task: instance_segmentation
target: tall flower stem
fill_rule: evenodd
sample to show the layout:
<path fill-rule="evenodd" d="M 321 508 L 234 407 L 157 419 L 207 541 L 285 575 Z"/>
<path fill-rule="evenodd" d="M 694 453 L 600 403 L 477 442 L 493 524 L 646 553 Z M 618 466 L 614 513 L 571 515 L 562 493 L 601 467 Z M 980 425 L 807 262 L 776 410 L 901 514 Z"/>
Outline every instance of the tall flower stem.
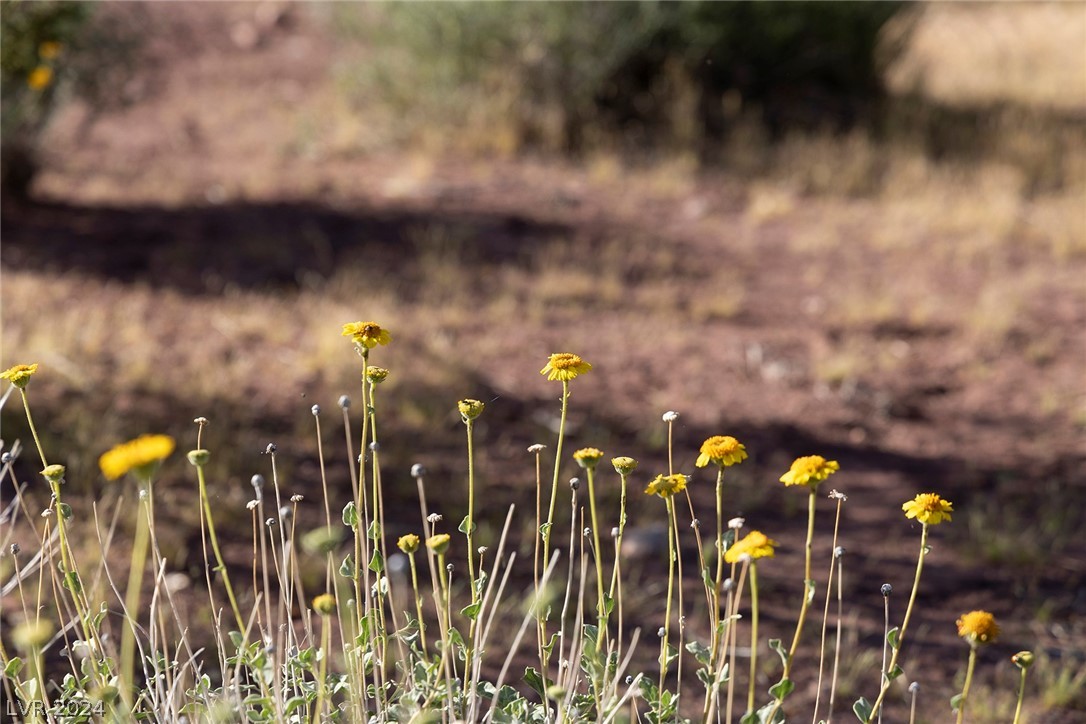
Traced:
<path fill-rule="evenodd" d="M 122 631 L 121 652 L 121 674 L 124 687 L 130 691 L 134 685 L 135 638 L 143 576 L 150 545 L 148 500 L 149 493 L 138 495 L 138 507 L 130 570 L 125 600 L 126 609 L 132 620 Z"/>
<path fill-rule="evenodd" d="M 814 582 L 812 578 L 811 564 L 816 502 L 816 486 L 810 486 L 809 500 L 808 523 L 805 547 L 804 592 L 799 617 L 787 660 L 784 665 L 783 678 L 789 678 L 790 672 L 799 643 L 807 614 L 814 592 Z"/>
<path fill-rule="evenodd" d="M 879 694 L 875 701 L 865 724 L 870 724 L 877 714 L 883 702 L 892 682 L 890 675 L 896 667 L 900 653 L 903 647 L 905 634 L 912 614 L 927 550 L 928 524 L 922 522 L 921 545 L 912 588 L 901 628 L 899 630 L 897 642 L 887 668 L 882 674 L 882 683 Z"/>
<path fill-rule="evenodd" d="M 751 650 L 748 690 L 747 713 L 754 712 L 754 703 L 757 666 L 759 611 L 757 568 L 756 563 L 753 559 L 750 563 L 751 620 Z"/>
<path fill-rule="evenodd" d="M 607 637 L 607 611 L 603 585 L 603 563 L 602 559 L 603 553 L 600 543 L 599 526 L 596 509 L 596 502 L 594 488 L 594 468 L 588 466 L 586 470 L 588 483 L 589 503 L 592 525 L 594 556 L 596 571 L 598 632 L 601 641 L 605 641 Z"/>
<path fill-rule="evenodd" d="M 204 467 L 208 451 L 198 450 L 190 453 L 189 458 L 197 471 L 200 499 L 207 522 L 207 529 L 217 565 L 217 569 L 221 574 L 224 585 L 239 632 L 245 633 L 246 628 L 230 580 L 226 564 L 221 552 L 214 524 L 211 506 L 207 492 Z M 196 453 L 203 453 L 202 457 Z"/>
<path fill-rule="evenodd" d="M 668 539 L 669 550 L 668 555 L 668 582 L 664 626 L 664 634 L 661 644 L 659 684 L 658 688 L 662 693 L 667 670 L 672 598 L 673 598 L 675 565 L 676 554 L 675 543 L 674 508 L 672 496 L 665 497 L 667 507 L 669 524 Z"/>
<path fill-rule="evenodd" d="M 967 699 L 971 685 L 976 661 L 976 653 L 977 647 L 971 644 L 964 685 L 958 704 L 956 723 L 961 724 L 963 723 Z"/>
<path fill-rule="evenodd" d="M 819 705 L 821 697 L 825 655 L 826 634 L 828 625 L 831 592 L 833 587 L 834 569 L 844 551 L 838 551 L 837 545 L 841 512 L 844 496 L 835 492 L 830 497 L 836 497 L 837 503 L 832 542 L 832 553 L 828 576 L 823 615 L 819 651 L 819 666 L 816 687 L 816 697 L 812 715 L 812 724 L 817 723 Z"/>
<path fill-rule="evenodd" d="M 568 380 L 562 380 L 561 410 L 550 498 L 546 523 L 540 527 L 540 535 L 543 541 L 543 561 L 550 561 L 550 546 L 552 534 L 560 468 L 568 408 L 568 402 L 570 391 Z M 542 609 L 539 613 L 540 618 L 539 627 L 539 645 L 544 661 L 541 673 L 545 682 L 548 677 L 546 661 L 550 658 L 546 653 L 547 639 L 547 611 Z"/>
<path fill-rule="evenodd" d="M 1029 667 L 1023 666 L 1021 668 L 1020 681 L 1017 697 L 1015 712 L 1012 724 L 1019 724 L 1021 717 L 1025 691 L 1027 671 Z"/>

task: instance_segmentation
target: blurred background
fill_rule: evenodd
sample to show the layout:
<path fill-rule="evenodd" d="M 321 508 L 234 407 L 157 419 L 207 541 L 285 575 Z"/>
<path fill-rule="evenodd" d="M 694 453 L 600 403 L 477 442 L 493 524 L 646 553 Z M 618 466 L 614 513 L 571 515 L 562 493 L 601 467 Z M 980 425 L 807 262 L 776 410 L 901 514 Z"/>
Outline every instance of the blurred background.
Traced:
<path fill-rule="evenodd" d="M 357 394 L 359 362 L 339 330 L 344 322 L 374 319 L 392 331 L 394 342 L 372 358 L 393 371 L 383 390 L 383 441 L 397 534 L 415 530 L 411 463 L 429 466 L 446 520 L 459 520 L 466 498 L 458 399 L 473 396 L 489 404 L 477 427 L 489 517 L 495 526 L 509 503 L 531 500 L 535 469 L 524 448 L 553 441 L 558 391 L 537 373 L 552 351 L 576 351 L 596 367 L 575 385 L 570 450 L 587 445 L 640 459 L 647 478 L 666 466 L 664 410 L 680 411 L 675 440 L 687 472 L 704 437 L 730 433 L 746 443 L 752 458 L 735 472 L 733 509 L 786 545 L 768 584 L 770 634 L 787 634 L 801 559 L 803 502 L 775 482 L 794 457 L 818 452 L 842 463 L 834 484 L 848 495 L 843 544 L 858 555 L 850 578 L 850 647 L 878 651 L 883 581 L 908 589 L 916 533 L 901 517 L 899 503 L 929 489 L 955 501 L 954 525 L 942 527 L 918 615 L 922 631 L 909 674 L 934 690 L 931 721 L 941 720 L 962 659 L 953 620 L 972 607 L 994 611 L 1005 629 L 981 676 L 991 720 L 1007 721 L 1017 675 L 1008 655 L 1027 647 L 1043 652 L 1033 722 L 1072 722 L 1086 704 L 1086 552 L 1073 538 L 1086 521 L 1086 5 L 1079 3 L 106 3 L 4 2 L 2 10 L 2 366 L 41 363 L 29 393 L 47 448 L 68 467 L 68 492 L 87 501 L 119 495 L 97 473 L 99 453 L 142 432 L 170 432 L 184 451 L 195 444 L 194 416 L 206 416 L 222 514 L 246 522 L 250 475 L 268 472 L 260 451 L 275 441 L 288 489 L 316 494 L 319 482 L 311 405 L 322 405 L 334 489 L 350 491 L 337 397 Z M 180 571 L 199 571 L 195 509 L 170 505 L 170 558 Z M 163 469 L 162 497 L 184 503 L 194 487 L 181 455 Z M 840 700 L 872 691 L 877 663 L 856 655 Z M 29 439 L 17 398 L 2 407 L 3 442 Z M 637 500 L 633 522 L 651 528 L 658 506 Z M 712 488 L 705 474 L 695 500 L 711 511 Z M 647 591 L 665 562 L 645 561 Z M 37 469 L 24 455 L 18 473 L 29 480 Z"/>

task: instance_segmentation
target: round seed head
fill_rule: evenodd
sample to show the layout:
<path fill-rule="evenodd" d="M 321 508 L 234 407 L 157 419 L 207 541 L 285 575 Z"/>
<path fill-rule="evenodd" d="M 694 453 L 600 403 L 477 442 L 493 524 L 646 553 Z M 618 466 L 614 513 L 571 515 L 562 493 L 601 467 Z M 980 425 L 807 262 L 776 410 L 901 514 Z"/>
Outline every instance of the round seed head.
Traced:
<path fill-rule="evenodd" d="M 349 408 L 351 404 L 350 398 L 346 395 L 341 395 L 338 399 L 338 403 L 341 408 L 345 410 Z"/>

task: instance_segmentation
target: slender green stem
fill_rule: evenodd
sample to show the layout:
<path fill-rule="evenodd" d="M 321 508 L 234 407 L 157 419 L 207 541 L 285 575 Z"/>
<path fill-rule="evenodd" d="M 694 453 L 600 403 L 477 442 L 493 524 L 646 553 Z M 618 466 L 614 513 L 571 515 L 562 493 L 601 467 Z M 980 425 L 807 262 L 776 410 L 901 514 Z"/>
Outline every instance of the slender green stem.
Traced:
<path fill-rule="evenodd" d="M 126 689 L 132 690 L 134 683 L 135 635 L 138 619 L 142 583 L 150 542 L 147 501 L 141 494 L 138 498 L 138 507 L 130 570 L 125 600 L 126 609 L 131 621 L 122 631 L 121 652 L 121 666 L 122 682 Z"/>
<path fill-rule="evenodd" d="M 752 560 L 750 564 L 751 617 L 751 646 L 750 669 L 748 687 L 748 693 L 747 714 L 753 712 L 754 708 L 755 687 L 757 668 L 758 636 L 759 619 L 757 570 L 756 561 Z"/>
<path fill-rule="evenodd" d="M 213 520 L 212 511 L 207 491 L 203 464 L 197 464 L 196 468 L 198 477 L 199 493 L 207 522 L 209 537 L 216 560 L 238 628 L 238 631 L 244 633 L 246 629 L 229 577 L 227 567 L 221 553 Z"/>
<path fill-rule="evenodd" d="M 967 699 L 971 685 L 975 666 L 977 646 L 971 645 L 964 685 L 958 705 L 956 721 L 957 724 L 962 724 L 964 717 Z"/>
<path fill-rule="evenodd" d="M 26 392 L 24 388 L 20 388 L 20 392 L 25 413 L 30 431 L 40 458 L 41 460 L 43 469 L 49 466 L 35 425 L 31 413 Z"/>
<path fill-rule="evenodd" d="M 326 617 L 322 616 L 321 626 L 322 628 L 321 650 L 323 654 L 319 667 L 317 683 L 317 699 L 314 708 L 314 713 L 313 720 L 314 724 L 324 720 L 323 714 L 325 697 L 325 688 L 327 672 L 327 663 L 330 656 L 330 634 L 331 626 L 330 622 Z"/>
<path fill-rule="evenodd" d="M 659 692 L 663 691 L 667 668 L 672 599 L 673 597 L 675 565 L 675 539 L 676 533 L 673 522 L 673 501 L 671 495 L 665 498 L 667 507 L 669 524 L 668 539 L 669 550 L 668 557 L 668 582 L 664 626 L 664 634 L 661 644 L 659 684 Z"/>
<path fill-rule="evenodd" d="M 417 576 L 417 571 L 414 554 L 413 553 L 408 556 L 410 565 L 413 594 L 414 594 L 420 639 L 424 657 L 428 656 L 427 651 L 427 643 L 425 631 L 425 625 L 423 615 L 422 600 L 418 585 Z"/>
<path fill-rule="evenodd" d="M 1027 671 L 1026 667 L 1022 667 L 1021 671 L 1019 687 L 1015 712 L 1012 724 L 1019 724 L 1021 717 L 1025 690 Z"/>
<path fill-rule="evenodd" d="M 812 724 L 818 721 L 818 712 L 821 696 L 825 657 L 825 647 L 828 624 L 830 601 L 834 576 L 834 568 L 839 559 L 837 545 L 843 499 L 838 496 L 831 549 L 831 559 L 828 576 L 820 638 L 818 675 L 816 685 L 816 697 L 812 715 Z"/>
<path fill-rule="evenodd" d="M 561 411 L 550 499 L 547 520 L 547 530 L 543 537 L 544 546 L 543 561 L 549 560 L 550 544 L 559 477 L 562 451 L 570 390 L 568 381 L 562 380 L 563 387 L 561 403 Z"/>
<path fill-rule="evenodd" d="M 865 724 L 869 724 L 877 714 L 883 702 L 892 682 L 889 675 L 896 667 L 900 653 L 903 647 L 905 634 L 911 617 L 918 589 L 924 561 L 927 551 L 928 524 L 922 523 L 921 545 L 911 593 L 902 624 L 899 630 L 897 644 L 894 650 L 889 664 L 882 676 L 882 683 L 879 694 L 875 701 Z"/>
<path fill-rule="evenodd" d="M 465 420 L 467 443 L 468 465 L 468 490 L 469 494 L 466 531 L 468 568 L 470 581 L 471 599 L 473 604 L 477 602 L 478 596 L 476 589 L 476 579 L 474 559 L 475 551 L 473 542 L 474 522 L 474 499 L 475 495 L 474 474 L 473 420 Z"/>
<path fill-rule="evenodd" d="M 597 609 L 599 632 L 600 637 L 605 640 L 607 636 L 607 614 L 603 586 L 603 572 L 602 551 L 600 544 L 599 525 L 596 510 L 594 487 L 594 469 L 590 467 L 586 469 L 588 483 L 590 512 L 592 523 L 594 554 L 598 600 L 597 601 Z"/>
<path fill-rule="evenodd" d="M 811 576 L 811 563 L 816 503 L 816 488 L 812 485 L 809 496 L 809 508 L 807 534 L 805 545 L 805 568 L 803 597 L 799 617 L 787 660 L 784 667 L 783 678 L 788 678 L 800 640 L 809 606 L 813 596 L 814 583 Z"/>

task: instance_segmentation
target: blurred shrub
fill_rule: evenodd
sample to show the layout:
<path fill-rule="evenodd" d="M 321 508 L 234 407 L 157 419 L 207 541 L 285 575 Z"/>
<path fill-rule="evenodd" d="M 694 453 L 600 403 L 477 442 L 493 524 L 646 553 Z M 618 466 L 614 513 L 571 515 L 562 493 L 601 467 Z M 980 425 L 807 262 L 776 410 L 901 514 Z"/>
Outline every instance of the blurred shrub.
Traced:
<path fill-rule="evenodd" d="M 37 167 L 37 148 L 38 140 L 53 111 L 64 99 L 77 96 L 87 101 L 92 110 L 116 104 L 123 98 L 125 81 L 130 75 L 139 39 L 134 27 L 100 13 L 94 4 L 86 2 L 31 2 L 27 0 L 5 0 L 0 18 L 0 101 L 3 107 L 0 122 L 0 183 L 4 198 L 24 198 Z"/>
<path fill-rule="evenodd" d="M 456 134 L 481 133 L 483 145 L 542 147 L 573 151 L 608 139 L 667 146 L 721 138 L 739 112 L 757 112 L 773 133 L 796 126 L 845 128 L 860 119 L 881 94 L 878 47 L 881 27 L 900 9 L 895 2 L 822 3 L 706 2 L 668 3 L 646 2 L 524 3 L 453 2 L 449 3 L 393 3 L 338 9 L 337 27 L 372 51 L 367 60 L 348 69 L 349 89 L 360 103 L 388 102 L 401 120 L 396 129 L 407 136 L 443 127 Z"/>

